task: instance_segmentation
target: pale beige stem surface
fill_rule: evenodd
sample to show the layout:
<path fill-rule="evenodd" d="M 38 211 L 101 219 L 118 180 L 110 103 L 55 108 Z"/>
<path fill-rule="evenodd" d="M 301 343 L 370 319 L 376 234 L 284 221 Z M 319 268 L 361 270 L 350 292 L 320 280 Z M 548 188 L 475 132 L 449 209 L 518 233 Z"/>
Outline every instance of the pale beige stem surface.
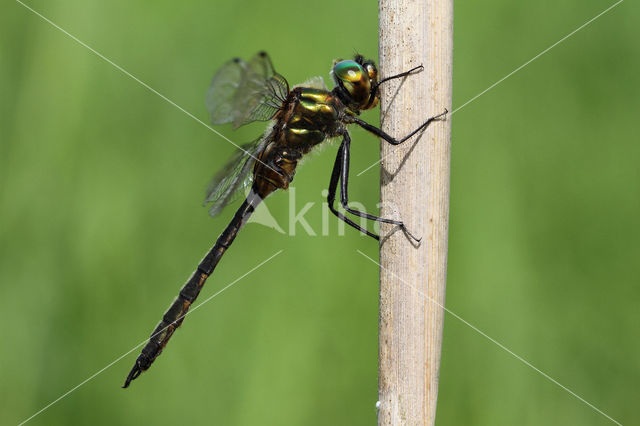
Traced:
<path fill-rule="evenodd" d="M 381 217 L 403 220 L 409 231 L 423 240 L 417 246 L 401 231 L 392 225 L 381 226 L 379 353 L 379 425 L 433 425 L 435 420 L 443 326 L 448 240 L 451 121 L 448 115 L 445 120 L 432 123 L 425 132 L 396 147 L 381 140 Z M 422 73 L 383 84 L 381 103 L 383 130 L 400 139 L 431 117 L 451 108 L 452 86 L 453 0 L 379 0 L 379 22 L 380 32 L 379 49 L 381 78 L 403 72 L 421 64 L 425 67 Z"/>

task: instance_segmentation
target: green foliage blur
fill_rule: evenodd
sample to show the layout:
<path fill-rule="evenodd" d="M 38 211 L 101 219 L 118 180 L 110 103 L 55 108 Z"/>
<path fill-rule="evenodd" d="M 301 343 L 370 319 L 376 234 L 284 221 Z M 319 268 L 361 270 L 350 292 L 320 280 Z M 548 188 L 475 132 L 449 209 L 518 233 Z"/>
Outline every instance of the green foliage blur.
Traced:
<path fill-rule="evenodd" d="M 293 236 L 248 223 L 203 290 L 202 302 L 277 252 L 283 252 L 192 313 L 153 367 L 126 390 L 119 389 L 139 350 L 113 362 L 145 340 L 194 267 L 233 214 L 232 207 L 213 220 L 201 205 L 207 182 L 235 149 L 230 144 L 18 3 L 7 0 L 0 8 L 0 315 L 0 424 L 18 424 L 106 366 L 110 367 L 30 421 L 30 425 L 214 424 L 219 425 L 370 425 L 376 422 L 378 269 L 355 250 L 377 258 L 377 243 L 349 229 L 340 237 L 336 218 L 329 217 L 329 235 L 310 236 L 299 223 Z M 626 1 L 453 115 L 452 181 L 447 307 L 624 425 L 638 422 L 640 363 L 640 150 L 638 120 L 640 85 L 639 5 Z M 276 67 L 293 85 L 319 74 L 328 82 L 332 59 L 360 53 L 377 58 L 377 3 L 326 1 L 221 2 L 30 0 L 27 4 L 201 120 L 208 121 L 204 98 L 212 74 L 228 59 L 267 49 Z M 437 425 L 605 425 L 611 422 L 452 316 L 446 314 Z M 529 2 L 457 2 L 455 10 L 454 109 L 614 3 L 609 1 Z M 336 145 L 320 151 L 301 167 L 295 181 L 296 211 L 313 202 L 304 218 L 318 234 L 323 220 L 323 203 Z M 350 196 L 373 212 L 379 197 L 379 168 L 354 176 L 379 158 L 378 140 L 354 128 Z M 288 231 L 289 195 L 282 191 L 266 203 L 281 227 Z M 233 132 L 229 125 L 215 128 L 238 143 L 251 140 L 265 129 L 258 124 Z M 377 110 L 363 117 L 377 124 Z"/>

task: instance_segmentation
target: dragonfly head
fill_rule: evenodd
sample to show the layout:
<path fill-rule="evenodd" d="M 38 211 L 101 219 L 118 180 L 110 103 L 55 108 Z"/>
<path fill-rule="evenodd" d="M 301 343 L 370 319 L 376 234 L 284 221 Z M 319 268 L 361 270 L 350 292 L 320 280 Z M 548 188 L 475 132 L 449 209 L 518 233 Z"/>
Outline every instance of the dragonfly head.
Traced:
<path fill-rule="evenodd" d="M 373 61 L 364 59 L 361 55 L 356 55 L 353 60 L 343 60 L 335 63 L 331 72 L 336 88 L 335 90 L 340 99 L 350 108 L 356 111 L 368 109 L 375 107 L 378 102 L 377 87 L 378 71 Z"/>

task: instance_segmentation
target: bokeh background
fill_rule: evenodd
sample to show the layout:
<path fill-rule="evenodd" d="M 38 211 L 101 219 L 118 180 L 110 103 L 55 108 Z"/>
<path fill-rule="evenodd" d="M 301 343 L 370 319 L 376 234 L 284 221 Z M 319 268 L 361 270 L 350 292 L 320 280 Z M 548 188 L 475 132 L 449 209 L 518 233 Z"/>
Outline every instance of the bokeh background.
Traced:
<path fill-rule="evenodd" d="M 0 5 L 0 314 L 0 424 L 17 424 L 145 340 L 185 280 L 231 216 L 232 208 L 213 220 L 200 205 L 208 180 L 234 151 L 231 145 L 16 2 Z M 640 144 L 638 120 L 640 92 L 639 6 L 628 0 L 455 114 L 453 124 L 451 221 L 447 307 L 623 424 L 637 424 L 640 395 Z M 278 251 L 284 252 L 191 314 L 152 369 L 125 391 L 119 388 L 139 351 L 135 350 L 29 422 L 33 425 L 217 424 L 222 425 L 372 425 L 376 420 L 378 270 L 355 250 L 377 257 L 377 243 L 352 231 L 337 236 L 337 219 L 330 217 L 330 235 L 309 236 L 299 224 L 294 237 L 257 224 L 248 224 L 203 290 L 202 301 Z M 377 58 L 377 5 L 369 1 L 175 2 L 29 0 L 29 5 L 199 118 L 208 121 L 204 98 L 212 73 L 229 58 L 268 49 L 277 70 L 293 83 L 328 73 L 332 60 L 358 52 Z M 605 425 L 611 422 L 462 323 L 446 315 L 437 425 Z M 519 2 L 494 0 L 457 3 L 455 10 L 454 105 L 459 106 L 609 6 L 611 0 Z M 297 209 L 314 202 L 304 219 L 319 232 L 324 198 L 336 146 L 324 149 L 303 165 L 295 179 Z M 359 129 L 353 129 L 352 171 L 361 171 L 379 158 L 379 142 Z M 351 197 L 374 211 L 379 195 L 379 167 L 351 180 Z M 267 201 L 271 213 L 286 230 L 289 219 L 289 194 L 280 192 Z M 234 133 L 228 125 L 217 129 L 238 143 L 251 140 L 265 128 L 255 124 Z M 364 117 L 377 123 L 377 110 Z"/>

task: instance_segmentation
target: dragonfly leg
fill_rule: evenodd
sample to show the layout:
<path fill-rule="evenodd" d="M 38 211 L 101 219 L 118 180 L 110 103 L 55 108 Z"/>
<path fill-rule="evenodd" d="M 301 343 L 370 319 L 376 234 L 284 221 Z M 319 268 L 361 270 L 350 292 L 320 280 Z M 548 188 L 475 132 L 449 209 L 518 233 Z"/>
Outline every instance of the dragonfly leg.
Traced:
<path fill-rule="evenodd" d="M 343 141 L 338 152 L 332 173 L 329 188 L 328 198 L 327 198 L 330 210 L 339 218 L 354 228 L 367 235 L 379 240 L 379 236 L 361 227 L 335 209 L 334 204 L 338 183 L 340 180 L 340 202 L 345 211 L 360 217 L 384 223 L 392 224 L 400 227 L 409 237 L 418 242 L 421 240 L 410 233 L 402 221 L 383 218 L 353 209 L 348 206 L 348 186 L 350 155 L 350 136 L 346 132 L 343 136 Z"/>
<path fill-rule="evenodd" d="M 343 156 L 344 148 L 350 140 L 348 134 L 345 134 L 345 138 L 339 148 L 332 172 L 329 186 L 327 199 L 329 208 L 339 219 L 363 233 L 379 241 L 379 236 L 361 227 L 336 209 L 334 205 L 337 188 L 340 178 L 343 161 Z"/>
<path fill-rule="evenodd" d="M 419 66 L 413 68 L 407 71 L 394 75 L 385 78 L 376 83 L 375 86 L 376 88 L 381 85 L 381 84 L 390 80 L 404 77 L 408 76 L 412 74 L 421 72 L 425 69 L 423 65 L 419 65 Z"/>
<path fill-rule="evenodd" d="M 417 242 L 418 242 L 422 239 L 416 237 L 410 232 L 402 221 L 384 218 L 373 215 L 353 209 L 348 206 L 348 185 L 350 162 L 350 139 L 349 135 L 345 133 L 343 143 L 342 156 L 341 175 L 340 179 L 341 183 L 340 194 L 341 192 L 340 200 L 341 204 L 346 211 L 357 216 L 378 222 L 392 224 L 397 226 L 411 238 Z"/>
<path fill-rule="evenodd" d="M 429 118 L 421 125 L 409 134 L 403 138 L 397 139 L 391 136 L 382 130 L 354 116 L 349 117 L 348 119 L 350 123 L 354 123 L 377 136 L 382 138 L 389 143 L 393 145 L 398 145 L 404 142 L 413 136 L 420 131 L 426 129 L 430 123 L 443 117 L 448 113 L 448 110 L 445 108 L 444 112 L 437 115 Z"/>
<path fill-rule="evenodd" d="M 405 72 L 390 76 L 383 79 L 379 81 L 371 87 L 370 92 L 370 98 L 369 105 L 372 104 L 378 93 L 378 89 L 381 84 L 386 82 L 390 80 L 399 78 L 406 77 L 412 74 L 422 72 L 424 69 L 423 64 L 413 68 Z"/>

